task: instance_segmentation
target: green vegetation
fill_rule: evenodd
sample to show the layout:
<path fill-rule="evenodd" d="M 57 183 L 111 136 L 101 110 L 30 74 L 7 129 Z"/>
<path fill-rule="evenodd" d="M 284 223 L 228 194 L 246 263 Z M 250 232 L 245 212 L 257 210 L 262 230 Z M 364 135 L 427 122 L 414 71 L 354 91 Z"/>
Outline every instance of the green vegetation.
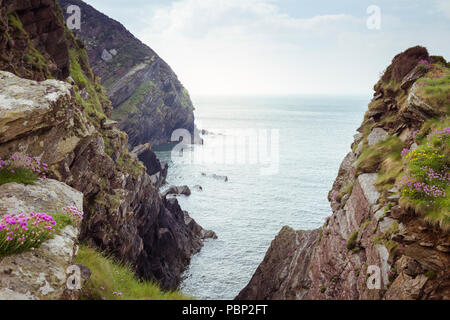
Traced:
<path fill-rule="evenodd" d="M 450 113 L 450 69 L 445 65 L 441 62 L 442 63 L 435 63 L 429 72 L 422 78 L 417 81 L 418 84 L 417 95 L 423 99 L 427 103 L 437 110 L 446 113 Z"/>
<path fill-rule="evenodd" d="M 184 300 L 189 298 L 177 292 L 163 292 L 157 284 L 148 281 L 144 281 L 137 279 L 134 272 L 130 266 L 126 264 L 118 262 L 111 257 L 104 256 L 94 249 L 81 244 L 75 262 L 89 267 L 92 273 L 90 279 L 84 284 L 82 299 L 91 299 L 98 300 L 102 299 L 111 300 Z"/>
<path fill-rule="evenodd" d="M 68 225 L 73 225 L 74 221 L 72 217 L 64 213 L 60 213 L 52 215 L 48 215 L 44 213 L 36 213 L 22 214 L 10 214 L 3 216 L 0 220 L 0 257 L 8 256 L 13 254 L 17 254 L 38 248 L 44 242 L 52 238 Z"/>
<path fill-rule="evenodd" d="M 435 271 L 433 270 L 428 270 L 425 274 L 425 275 L 428 279 L 433 280 L 435 279 L 437 275 Z"/>
<path fill-rule="evenodd" d="M 348 250 L 352 250 L 356 248 L 357 243 L 358 231 L 356 231 L 352 233 L 347 241 L 346 246 Z"/>
<path fill-rule="evenodd" d="M 325 292 L 327 288 L 327 287 L 323 285 L 322 287 L 321 285 L 320 291 L 321 293 L 325 293 Z"/>
<path fill-rule="evenodd" d="M 116 120 L 133 119 L 140 111 L 138 106 L 144 102 L 145 98 L 151 96 L 155 99 L 159 98 L 159 103 L 162 108 L 163 103 L 160 97 L 164 94 L 158 90 L 154 82 L 150 81 L 145 81 L 147 82 L 142 83 L 128 99 L 113 111 L 112 116 L 113 119 Z"/>
<path fill-rule="evenodd" d="M 353 189 L 354 184 L 352 183 L 345 187 L 337 194 L 336 199 L 339 203 L 341 201 L 345 194 L 346 195 L 350 195 Z"/>
<path fill-rule="evenodd" d="M 35 182 L 39 177 L 39 175 L 31 170 L 27 168 L 2 168 L 4 169 L 0 169 L 0 185 L 12 182 L 20 183 L 30 185 L 34 184 Z"/>
<path fill-rule="evenodd" d="M 450 178 L 448 170 L 450 166 L 450 118 L 441 118 L 439 121 L 433 120 L 423 124 L 427 131 L 422 131 L 419 137 L 421 143 L 417 149 L 410 151 L 405 149 L 403 162 L 405 175 L 399 179 L 398 184 L 400 188 L 402 197 L 401 201 L 401 205 L 406 208 L 412 209 L 416 212 L 424 216 L 429 222 L 437 224 L 446 229 L 450 228 L 450 198 L 448 195 L 450 192 Z"/>
<path fill-rule="evenodd" d="M 368 218 L 361 224 L 360 229 L 362 229 L 363 230 L 367 228 L 371 221 L 371 220 L 372 219 Z"/>
<path fill-rule="evenodd" d="M 403 146 L 403 142 L 399 138 L 394 136 L 390 136 L 385 140 L 379 142 L 371 147 L 367 146 L 368 147 L 363 148 L 361 155 L 358 159 L 356 164 L 356 168 L 357 174 L 375 172 L 379 171 L 385 167 L 385 170 L 380 171 L 389 171 L 392 167 L 396 167 L 401 159 L 400 153 Z"/>

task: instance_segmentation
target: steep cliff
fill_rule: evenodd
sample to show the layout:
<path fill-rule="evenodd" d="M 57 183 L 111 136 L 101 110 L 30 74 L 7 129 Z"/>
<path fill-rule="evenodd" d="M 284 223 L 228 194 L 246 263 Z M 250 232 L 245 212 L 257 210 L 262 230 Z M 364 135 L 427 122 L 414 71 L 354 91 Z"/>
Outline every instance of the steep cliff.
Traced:
<path fill-rule="evenodd" d="M 450 110 L 450 71 L 448 63 L 441 57 L 430 57 L 426 49 L 422 47 L 413 47 L 396 56 L 374 88 L 375 93 L 352 147 L 352 151 L 344 158 L 329 196 L 333 213 L 321 228 L 311 231 L 295 231 L 285 226 L 273 241 L 265 257 L 247 286 L 240 293 L 236 299 L 450 299 L 450 272 L 449 199 L 450 135 L 448 114 Z"/>
<path fill-rule="evenodd" d="M 2 27 L 5 31 L 1 36 L 0 56 L 8 58 L 2 62 L 2 68 L 16 73 L 19 77 L 5 71 L 0 72 L 0 158 L 4 159 L 16 152 L 38 157 L 41 161 L 49 164 L 50 177 L 63 182 L 84 194 L 84 217 L 81 229 L 81 238 L 86 239 L 88 243 L 131 263 L 139 276 L 159 282 L 163 288 L 175 288 L 180 280 L 181 273 L 189 262 L 191 255 L 200 250 L 205 233 L 178 205 L 175 200 L 167 201 L 161 198 L 145 167 L 127 148 L 127 135 L 115 127 L 115 123 L 108 119 L 111 109 L 111 103 L 90 67 L 84 46 L 64 25 L 62 13 L 55 1 L 1 1 L 0 12 Z M 65 57 L 53 56 L 45 41 L 50 38 L 42 35 L 44 29 L 54 36 L 53 43 L 58 43 Z M 28 63 L 28 52 L 33 52 L 32 63 Z M 45 18 L 40 19 L 40 12 L 45 13 Z M 38 82 L 26 79 L 48 80 Z M 60 81 L 48 78 L 57 78 L 66 81 Z"/>
<path fill-rule="evenodd" d="M 153 145 L 164 143 L 170 141 L 173 130 L 181 128 L 194 132 L 194 123 L 193 106 L 187 91 L 181 84 L 168 64 L 161 59 L 155 52 L 136 38 L 118 22 L 101 13 L 89 5 L 80 0 L 60 0 L 64 14 L 68 14 L 66 8 L 70 5 L 78 5 L 81 10 L 81 31 L 76 31 L 76 36 L 85 43 L 90 62 L 94 72 L 101 80 L 114 107 L 112 118 L 119 121 L 119 127 L 127 133 L 132 147 L 149 142 Z"/>

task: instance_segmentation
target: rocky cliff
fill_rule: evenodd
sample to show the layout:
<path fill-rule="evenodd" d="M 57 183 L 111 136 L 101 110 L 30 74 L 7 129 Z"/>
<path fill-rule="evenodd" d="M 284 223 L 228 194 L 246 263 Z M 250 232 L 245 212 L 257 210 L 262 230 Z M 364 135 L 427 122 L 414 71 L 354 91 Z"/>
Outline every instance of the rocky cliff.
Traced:
<path fill-rule="evenodd" d="M 164 143 L 170 141 L 173 130 L 181 128 L 194 132 L 194 123 L 193 106 L 187 91 L 181 84 L 168 64 L 161 59 L 155 52 L 136 38 L 118 22 L 101 13 L 89 5 L 80 0 L 60 0 L 64 14 L 68 14 L 66 8 L 70 5 L 78 5 L 81 10 L 81 31 L 74 30 L 78 38 L 84 42 L 93 71 L 101 80 L 114 107 L 112 118 L 119 121 L 119 127 L 127 133 L 132 147 L 149 142 L 153 145 Z"/>
<path fill-rule="evenodd" d="M 374 88 L 375 93 L 352 147 L 340 166 L 338 175 L 329 194 L 329 199 L 333 213 L 321 228 L 310 231 L 295 231 L 285 226 L 272 242 L 268 252 L 247 286 L 240 293 L 236 299 L 450 299 L 450 251 L 448 191 L 449 187 L 449 145 L 450 73 L 449 64 L 441 57 L 430 57 L 426 49 L 422 47 L 413 47 L 396 56 Z"/>
<path fill-rule="evenodd" d="M 0 71 L 0 158 L 4 159 L 16 152 L 38 157 L 41 161 L 49 164 L 49 177 L 65 183 L 83 193 L 84 217 L 80 233 L 81 239 L 132 264 L 139 276 L 159 282 L 163 288 L 176 288 L 180 280 L 181 273 L 189 262 L 191 255 L 200 250 L 205 233 L 178 205 L 175 200 L 168 201 L 160 197 L 155 180 L 150 177 L 145 166 L 127 149 L 128 137 L 110 119 L 111 103 L 91 69 L 84 45 L 65 27 L 62 13 L 57 3 L 53 1 L 0 1 L 0 20 L 3 30 L 0 36 L 0 52 L 1 68 L 13 72 Z M 56 42 L 61 51 L 53 51 L 52 46 Z"/>

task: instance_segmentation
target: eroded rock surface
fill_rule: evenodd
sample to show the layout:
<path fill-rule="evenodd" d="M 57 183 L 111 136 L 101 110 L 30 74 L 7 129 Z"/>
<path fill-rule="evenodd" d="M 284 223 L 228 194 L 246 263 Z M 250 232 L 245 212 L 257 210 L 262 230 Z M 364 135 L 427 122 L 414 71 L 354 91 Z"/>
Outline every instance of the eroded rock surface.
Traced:
<path fill-rule="evenodd" d="M 78 290 L 69 290 L 66 285 L 67 277 L 67 268 L 74 264 L 74 260 L 77 249 L 77 241 L 80 230 L 80 224 L 67 226 L 52 238 L 42 243 L 40 247 L 31 251 L 0 258 L 0 300 L 35 300 L 39 299 L 52 300 L 57 299 L 78 298 L 80 293 Z M 70 206 L 83 207 L 83 194 L 63 183 L 51 179 L 45 180 L 39 179 L 34 186 L 14 183 L 5 184 L 0 186 L 0 215 L 12 213 L 44 212 L 51 215 L 57 213 L 61 213 L 63 207 Z"/>

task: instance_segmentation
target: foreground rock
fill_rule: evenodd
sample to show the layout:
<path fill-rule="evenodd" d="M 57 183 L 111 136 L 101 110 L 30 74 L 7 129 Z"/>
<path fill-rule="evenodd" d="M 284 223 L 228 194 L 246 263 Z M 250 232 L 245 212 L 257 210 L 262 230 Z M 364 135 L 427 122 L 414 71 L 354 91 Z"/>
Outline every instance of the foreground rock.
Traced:
<path fill-rule="evenodd" d="M 30 300 L 43 299 L 47 300 L 62 299 L 78 299 L 80 290 L 69 290 L 66 285 L 67 277 L 67 268 L 74 264 L 74 260 L 77 249 L 77 241 L 80 230 L 80 224 L 66 227 L 52 238 L 43 243 L 35 250 L 0 258 L 0 300 Z M 83 194 L 61 182 L 50 180 L 40 180 L 34 185 L 30 186 L 14 183 L 10 183 L 0 186 L 0 215 L 12 213 L 44 212 L 48 214 L 61 213 L 63 207 L 70 206 L 83 207 Z M 82 280 L 87 280 L 85 276 Z"/>

